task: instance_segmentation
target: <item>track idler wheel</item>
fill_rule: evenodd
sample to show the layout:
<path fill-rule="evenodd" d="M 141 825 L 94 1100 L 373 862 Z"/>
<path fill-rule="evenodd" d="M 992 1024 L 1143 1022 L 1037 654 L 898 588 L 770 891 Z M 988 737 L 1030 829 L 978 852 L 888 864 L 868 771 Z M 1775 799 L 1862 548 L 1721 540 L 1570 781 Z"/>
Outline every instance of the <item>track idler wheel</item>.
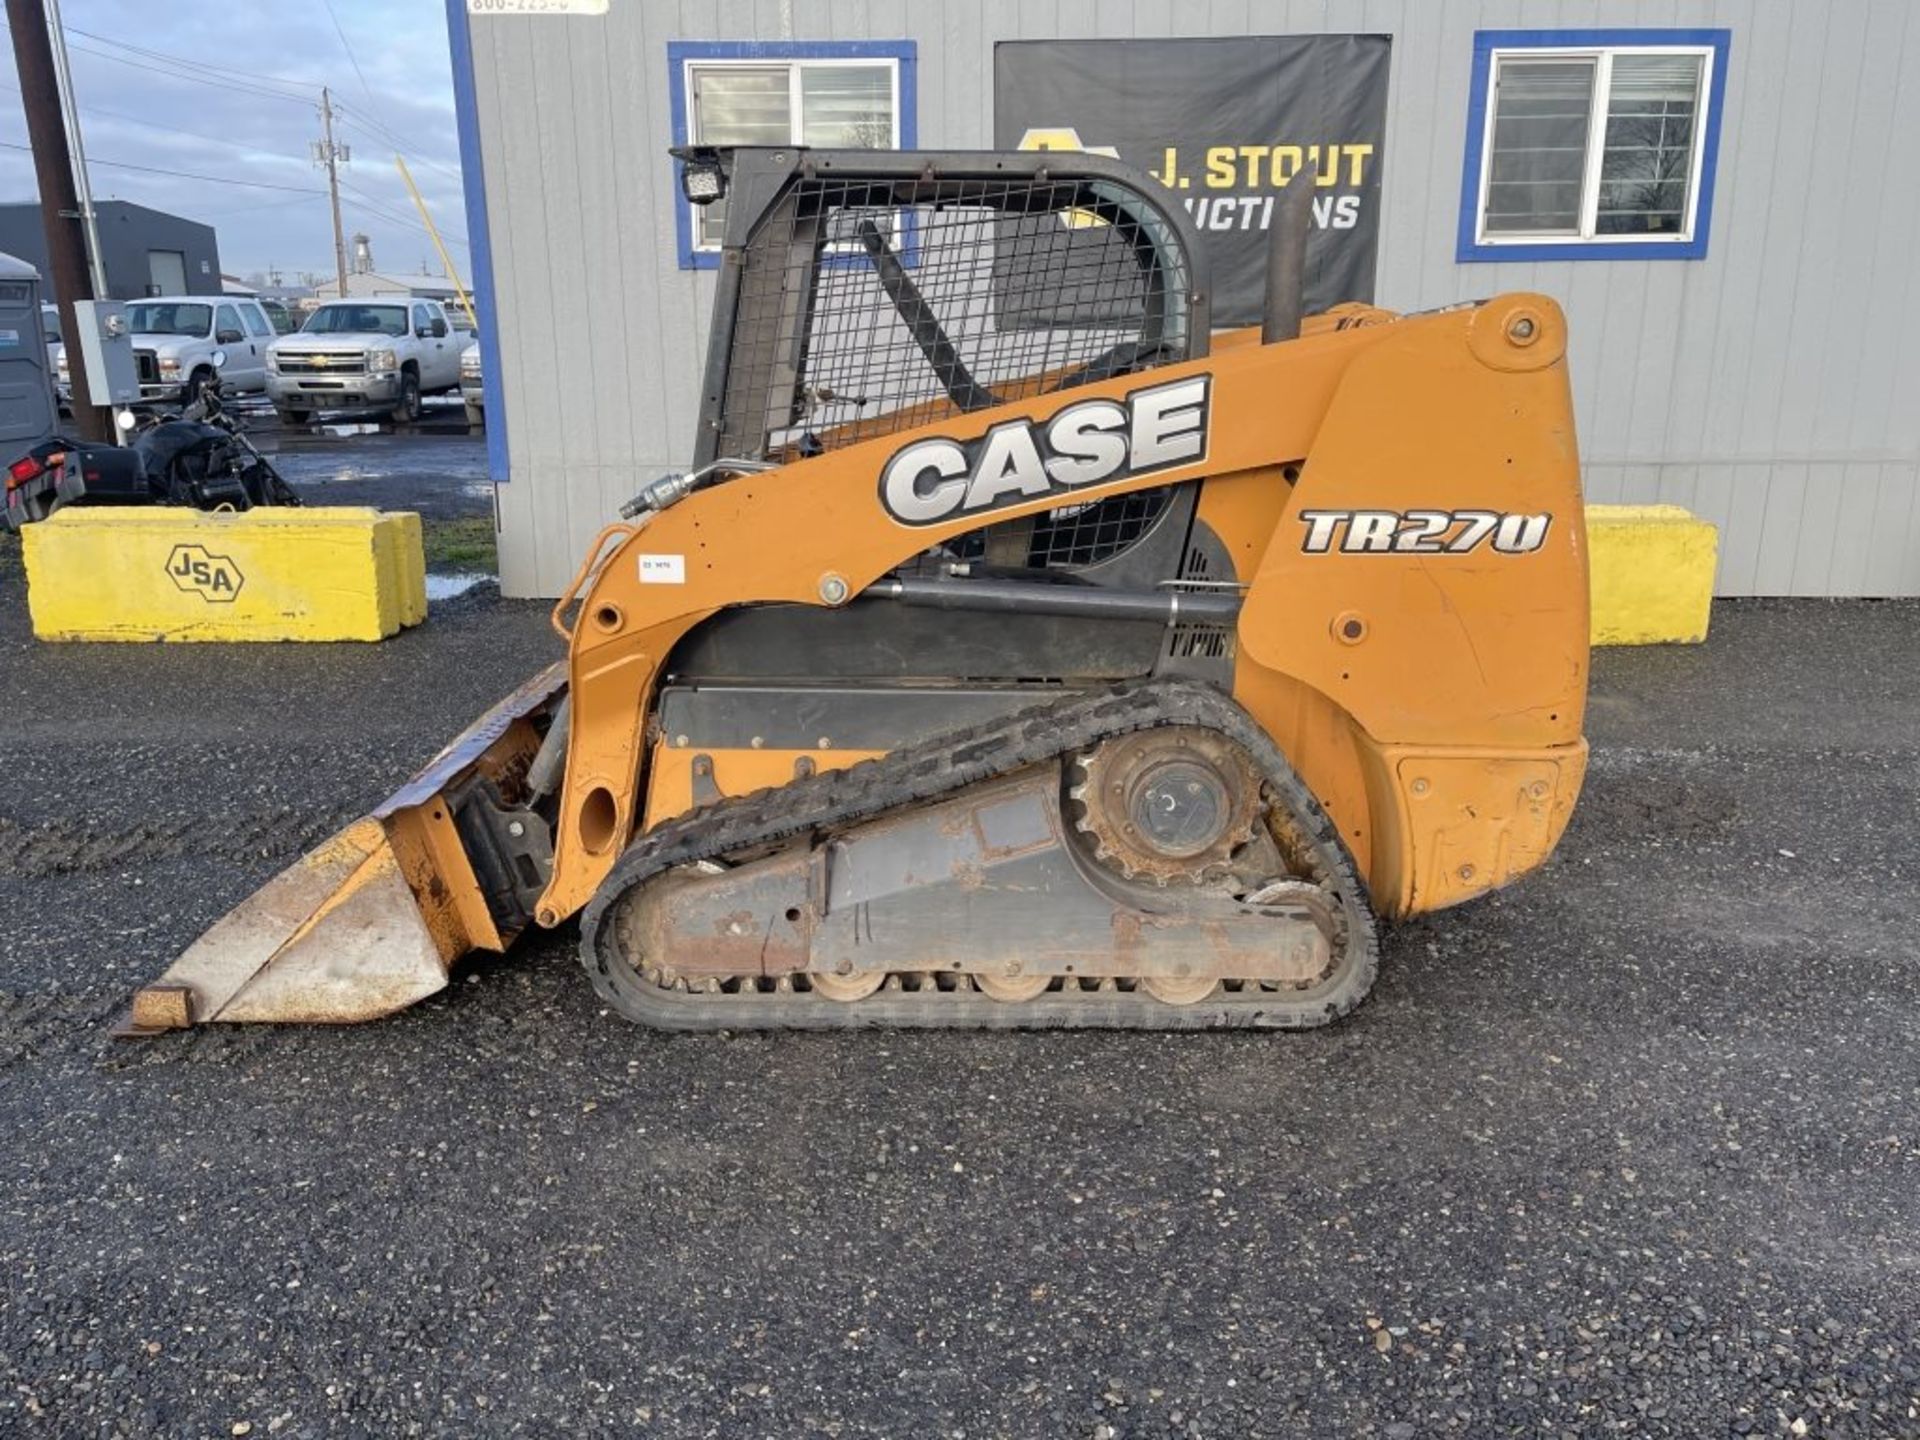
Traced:
<path fill-rule="evenodd" d="M 808 978 L 813 990 L 824 997 L 842 1003 L 850 1003 L 865 999 L 880 989 L 886 978 L 886 972 L 877 970 L 844 976 L 825 973 L 812 973 Z"/>
<path fill-rule="evenodd" d="M 1219 986 L 1219 981 L 1211 977 L 1182 978 L 1162 977 L 1146 977 L 1139 982 L 1146 992 L 1166 1004 L 1180 1006 L 1196 1004 L 1212 995 Z"/>
<path fill-rule="evenodd" d="M 981 992 L 995 1000 L 1011 1004 L 1030 1001 L 1046 991 L 1051 982 L 1051 977 L 1047 975 L 998 976 L 977 972 L 972 979 Z"/>

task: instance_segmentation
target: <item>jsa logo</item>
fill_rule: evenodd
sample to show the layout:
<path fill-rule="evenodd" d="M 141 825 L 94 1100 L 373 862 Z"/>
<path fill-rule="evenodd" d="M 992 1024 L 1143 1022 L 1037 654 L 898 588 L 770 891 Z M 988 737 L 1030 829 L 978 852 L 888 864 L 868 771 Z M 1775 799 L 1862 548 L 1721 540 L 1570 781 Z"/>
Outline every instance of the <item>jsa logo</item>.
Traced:
<path fill-rule="evenodd" d="M 881 473 L 880 498 L 889 515 L 905 525 L 922 526 L 996 510 L 1048 495 L 1066 496 L 1090 486 L 1203 461 L 1208 449 L 1210 375 L 1199 376 L 1131 392 L 1123 402 L 1098 398 L 1073 404 L 1046 419 L 1006 421 L 970 443 L 941 438 L 916 441 L 893 456 Z"/>
<path fill-rule="evenodd" d="M 227 603 L 236 598 L 244 582 L 241 572 L 229 557 L 213 554 L 198 544 L 182 544 L 174 547 L 169 556 L 166 567 L 169 577 L 180 590 L 197 594 L 209 603 Z"/>
<path fill-rule="evenodd" d="M 1297 517 L 1307 527 L 1302 547 L 1304 553 L 1321 554 L 1336 550 L 1343 553 L 1464 554 L 1489 543 L 1495 552 L 1518 555 L 1540 550 L 1551 524 L 1551 514 L 1522 514 L 1475 510 L 1411 510 L 1404 512 L 1381 510 L 1306 510 Z"/>

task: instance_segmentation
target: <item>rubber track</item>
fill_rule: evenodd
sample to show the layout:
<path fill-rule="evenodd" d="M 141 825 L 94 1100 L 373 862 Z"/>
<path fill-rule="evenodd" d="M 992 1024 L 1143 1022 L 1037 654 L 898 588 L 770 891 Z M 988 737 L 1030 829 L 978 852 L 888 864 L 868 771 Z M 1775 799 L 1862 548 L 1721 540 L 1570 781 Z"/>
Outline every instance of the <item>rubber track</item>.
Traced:
<path fill-rule="evenodd" d="M 625 1017 L 650 1026 L 675 1030 L 834 1029 L 878 1027 L 1027 1028 L 1306 1028 L 1326 1024 L 1351 1011 L 1369 991 L 1378 967 L 1377 927 L 1352 858 L 1316 799 L 1250 715 L 1219 692 L 1190 680 L 1135 681 L 1109 689 L 1084 691 L 842 769 L 720 801 L 650 831 L 628 848 L 582 913 L 580 954 L 598 995 Z M 1209 727 L 1244 746 L 1264 773 L 1273 798 L 1290 811 L 1346 921 L 1347 961 L 1316 991 L 1225 990 L 1198 1004 L 1175 1007 L 1138 991 L 1055 989 L 1022 1003 L 999 1002 L 970 988 L 958 991 L 884 989 L 851 1004 L 806 992 L 687 992 L 661 987 L 642 976 L 621 952 L 614 916 L 621 898 L 653 877 L 675 867 L 873 819 L 899 807 L 923 804 L 971 785 L 1089 749 L 1112 736 L 1173 725 Z"/>

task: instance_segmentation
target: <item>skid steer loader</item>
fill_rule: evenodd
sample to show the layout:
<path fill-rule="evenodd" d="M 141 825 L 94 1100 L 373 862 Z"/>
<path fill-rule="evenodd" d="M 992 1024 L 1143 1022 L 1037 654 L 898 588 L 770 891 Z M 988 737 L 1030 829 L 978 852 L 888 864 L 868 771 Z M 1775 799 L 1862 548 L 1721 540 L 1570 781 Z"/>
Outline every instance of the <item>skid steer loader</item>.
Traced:
<path fill-rule="evenodd" d="M 361 1021 L 440 990 L 460 956 L 579 918 L 579 953 L 605 1003 L 632 1020 L 667 1028 L 906 1026 L 1306 1027 L 1338 1018 L 1363 999 L 1377 971 L 1377 917 L 1410 917 L 1478 896 L 1541 864 L 1560 836 L 1583 778 L 1589 587 L 1561 311 L 1533 293 L 1402 316 L 1355 304 L 1301 320 L 1309 176 L 1279 208 L 1263 326 L 1213 334 L 1203 252 L 1173 195 L 1121 163 L 1090 155 L 741 149 L 678 151 L 687 197 L 727 205 L 692 469 L 650 482 L 598 540 L 555 612 L 568 658 L 512 694 L 390 798 L 241 903 L 135 998 L 124 1029 L 137 1035 L 209 1021 Z"/>

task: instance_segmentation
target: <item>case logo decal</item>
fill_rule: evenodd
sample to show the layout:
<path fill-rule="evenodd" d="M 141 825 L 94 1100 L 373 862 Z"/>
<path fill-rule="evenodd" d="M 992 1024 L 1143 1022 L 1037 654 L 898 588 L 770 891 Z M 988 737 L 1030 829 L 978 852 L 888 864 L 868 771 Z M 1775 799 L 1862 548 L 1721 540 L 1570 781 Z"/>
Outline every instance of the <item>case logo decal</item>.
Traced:
<path fill-rule="evenodd" d="M 987 513 L 1050 496 L 1066 497 L 1089 487 L 1204 461 L 1208 454 L 1211 374 L 1203 374 L 1130 392 L 1124 400 L 1094 399 L 1071 404 L 1046 419 L 1005 421 L 970 442 L 939 438 L 916 441 L 896 453 L 883 468 L 879 487 L 881 503 L 890 516 L 907 526 L 925 526 Z"/>

